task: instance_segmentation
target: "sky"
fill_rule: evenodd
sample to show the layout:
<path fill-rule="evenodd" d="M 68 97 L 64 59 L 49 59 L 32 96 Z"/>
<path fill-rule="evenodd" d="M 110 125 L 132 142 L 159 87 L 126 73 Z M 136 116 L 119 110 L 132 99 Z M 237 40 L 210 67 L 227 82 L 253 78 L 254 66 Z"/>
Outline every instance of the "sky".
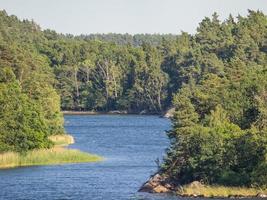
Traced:
<path fill-rule="evenodd" d="M 67 33 L 77 35 L 81 34 L 100 33 L 128 33 L 132 34 L 141 33 L 169 33 L 178 34 L 182 31 L 191 33 L 195 33 L 198 23 L 206 16 L 210 17 L 215 10 L 219 15 L 221 20 L 225 20 L 230 13 L 234 16 L 240 15 L 247 16 L 247 9 L 260 10 L 267 14 L 267 0 L 0 0 L 0 10 L 6 10 L 9 15 L 13 14 L 17 16 L 21 19 L 32 19 L 44 29 L 50 29 L 55 30 L 60 33 Z"/>

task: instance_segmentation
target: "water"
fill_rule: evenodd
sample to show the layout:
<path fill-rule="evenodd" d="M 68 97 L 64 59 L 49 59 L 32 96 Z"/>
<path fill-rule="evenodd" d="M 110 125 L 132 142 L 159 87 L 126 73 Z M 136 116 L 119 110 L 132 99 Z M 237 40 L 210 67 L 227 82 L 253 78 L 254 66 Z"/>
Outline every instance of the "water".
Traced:
<path fill-rule="evenodd" d="M 68 164 L 66 165 L 23 167 L 19 168 L 0 170 L 0 199 L 7 200 L 11 199 L 22 200 L 36 199 L 41 200 L 45 199 L 50 200 L 58 199 L 63 200 L 168 200 L 187 199 L 163 194 L 158 194 L 138 193 L 137 191 L 142 184 L 156 171 L 157 167 L 155 160 L 163 157 L 165 149 L 168 147 L 168 140 L 164 131 L 170 129 L 170 124 L 169 120 L 155 116 L 115 115 L 100 115 L 92 116 L 88 115 L 78 116 L 70 116 L 65 116 L 65 125 L 66 131 L 75 137 L 76 143 L 69 147 L 98 154 L 105 157 L 105 161 L 98 163 Z"/>

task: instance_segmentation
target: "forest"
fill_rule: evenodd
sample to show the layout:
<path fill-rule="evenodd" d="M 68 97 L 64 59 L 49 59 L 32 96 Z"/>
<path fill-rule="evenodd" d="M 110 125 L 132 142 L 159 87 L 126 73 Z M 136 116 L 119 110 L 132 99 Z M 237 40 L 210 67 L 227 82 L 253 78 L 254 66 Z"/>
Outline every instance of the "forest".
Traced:
<path fill-rule="evenodd" d="M 206 18 L 200 23 L 195 36 L 188 39 L 187 43 L 183 43 L 183 48 L 178 50 L 173 59 L 178 69 L 176 76 L 180 82 L 178 91 L 173 98 L 173 103 L 176 111 L 172 120 L 173 128 L 168 133 L 171 143 L 161 169 L 163 173 L 173 181 L 185 184 L 194 181 L 199 181 L 209 185 L 245 186 L 249 187 L 254 186 L 266 188 L 267 184 L 267 58 L 267 17 L 261 12 L 249 11 L 249 15 L 245 17 L 238 17 L 235 21 L 231 16 L 226 21 L 221 23 L 215 14 L 211 19 Z"/>
<path fill-rule="evenodd" d="M 0 152 L 13 151 L 22 152 L 37 148 L 48 148 L 52 145 L 47 138 L 51 135 L 64 133 L 62 110 L 87 111 L 126 111 L 130 113 L 147 113 L 159 114 L 174 106 L 176 111 L 172 120 L 173 127 L 168 133 L 171 143 L 163 162 L 160 171 L 175 182 L 186 183 L 196 180 L 211 184 L 223 184 L 237 186 L 249 186 L 254 185 L 266 187 L 267 183 L 267 44 L 267 18 L 262 12 L 249 10 L 248 16 L 230 16 L 221 23 L 217 14 L 205 18 L 200 22 L 195 35 L 183 32 L 177 35 L 139 34 L 134 36 L 127 34 L 95 34 L 78 36 L 58 34 L 52 30 L 43 30 L 34 21 L 20 20 L 15 16 L 10 16 L 4 11 L 0 11 Z"/>

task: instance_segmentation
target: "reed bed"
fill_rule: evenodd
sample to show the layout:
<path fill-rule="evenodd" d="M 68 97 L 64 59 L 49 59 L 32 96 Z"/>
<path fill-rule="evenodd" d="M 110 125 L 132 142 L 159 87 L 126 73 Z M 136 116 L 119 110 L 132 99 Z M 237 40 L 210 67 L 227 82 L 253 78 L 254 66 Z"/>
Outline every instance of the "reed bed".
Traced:
<path fill-rule="evenodd" d="M 54 142 L 55 146 L 49 149 L 42 149 L 34 150 L 30 151 L 25 154 L 22 154 L 14 152 L 8 152 L 0 154 L 0 168 L 7 168 L 24 166 L 43 165 L 53 165 L 69 163 L 95 162 L 103 160 L 102 158 L 96 155 L 83 152 L 75 149 L 70 149 L 62 147 L 74 143 L 73 137 L 69 135 L 58 135 L 56 136 L 51 136 L 50 139 Z"/>
<path fill-rule="evenodd" d="M 178 192 L 178 195 L 187 196 L 194 196 L 213 197 L 255 197 L 259 194 L 267 194 L 267 189 L 256 188 L 236 187 L 216 186 L 210 186 L 204 185 L 200 187 L 192 187 L 189 185 L 185 185 L 187 186 L 183 186 Z"/>
<path fill-rule="evenodd" d="M 71 135 L 65 134 L 61 134 L 63 135 L 54 135 L 49 137 L 49 139 L 55 144 L 53 145 L 60 146 L 64 146 L 72 144 L 76 141 L 74 139 Z"/>

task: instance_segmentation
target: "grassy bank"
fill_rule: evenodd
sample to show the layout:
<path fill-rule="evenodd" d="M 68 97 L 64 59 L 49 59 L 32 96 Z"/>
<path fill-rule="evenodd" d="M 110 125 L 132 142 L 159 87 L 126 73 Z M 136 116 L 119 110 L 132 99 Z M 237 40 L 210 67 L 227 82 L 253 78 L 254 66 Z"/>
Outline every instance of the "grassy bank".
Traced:
<path fill-rule="evenodd" d="M 267 189 L 254 188 L 236 187 L 215 186 L 211 186 L 196 184 L 198 185 L 191 184 L 181 187 L 177 192 L 177 194 L 181 196 L 192 196 L 196 197 L 198 196 L 211 198 L 212 197 L 221 197 L 225 198 L 230 197 L 254 197 L 267 194 Z"/>
<path fill-rule="evenodd" d="M 43 149 L 35 150 L 27 152 L 28 153 L 24 155 L 17 153 L 13 152 L 9 152 L 0 154 L 0 168 L 6 168 L 23 166 L 44 165 L 51 165 L 69 163 L 95 162 L 103 160 L 102 158 L 96 155 L 91 154 L 79 151 L 80 150 L 70 149 L 64 148 L 63 146 L 74 143 L 73 137 L 69 135 L 60 135 L 56 136 L 49 137 L 55 143 L 55 147 L 48 149 Z"/>
<path fill-rule="evenodd" d="M 74 138 L 70 135 L 66 134 L 61 134 L 63 135 L 54 135 L 49 137 L 49 138 L 55 145 L 56 146 L 66 146 L 74 143 L 75 142 Z"/>

